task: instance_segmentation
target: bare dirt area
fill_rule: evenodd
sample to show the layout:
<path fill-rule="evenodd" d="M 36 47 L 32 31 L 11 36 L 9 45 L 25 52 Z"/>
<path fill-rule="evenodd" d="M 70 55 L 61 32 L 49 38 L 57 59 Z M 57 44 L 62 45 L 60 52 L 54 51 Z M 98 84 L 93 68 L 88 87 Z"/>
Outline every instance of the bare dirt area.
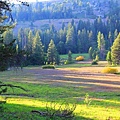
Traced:
<path fill-rule="evenodd" d="M 86 90 L 95 91 L 120 91 L 120 75 L 112 74 L 102 74 L 101 71 L 104 68 L 102 67 L 82 67 L 80 68 L 72 68 L 52 69 L 43 69 L 39 68 L 31 69 L 25 69 L 24 71 L 29 74 L 33 79 L 30 80 L 32 81 L 27 80 L 23 82 L 39 83 L 44 84 L 49 84 L 57 86 L 66 85 L 71 85 L 77 87 L 82 87 L 86 89 Z M 119 69 L 118 67 L 119 71 L 120 71 L 120 66 Z"/>

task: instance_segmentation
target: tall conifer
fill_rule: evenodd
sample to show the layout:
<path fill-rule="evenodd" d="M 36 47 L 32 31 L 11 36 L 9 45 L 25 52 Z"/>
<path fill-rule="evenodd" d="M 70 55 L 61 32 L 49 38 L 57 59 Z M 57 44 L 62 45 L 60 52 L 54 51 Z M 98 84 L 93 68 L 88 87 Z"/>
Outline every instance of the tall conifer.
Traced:
<path fill-rule="evenodd" d="M 113 44 L 113 46 L 111 48 L 111 55 L 113 64 L 118 64 L 119 66 L 120 62 L 120 33 L 119 33 Z"/>

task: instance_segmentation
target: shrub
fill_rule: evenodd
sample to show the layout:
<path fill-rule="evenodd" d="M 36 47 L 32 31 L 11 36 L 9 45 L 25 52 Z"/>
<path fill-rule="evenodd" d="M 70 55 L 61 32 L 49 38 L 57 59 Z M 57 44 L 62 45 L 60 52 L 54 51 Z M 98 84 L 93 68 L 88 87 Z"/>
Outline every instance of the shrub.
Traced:
<path fill-rule="evenodd" d="M 108 68 L 104 68 L 102 71 L 102 73 L 114 73 L 112 74 L 118 73 L 118 69 L 114 68 L 106 67 Z"/>
<path fill-rule="evenodd" d="M 42 66 L 42 69 L 55 69 L 55 66 L 53 65 L 46 65 Z"/>
<path fill-rule="evenodd" d="M 83 56 L 80 56 L 76 57 L 76 60 L 79 61 L 83 61 L 84 59 L 84 57 Z"/>
<path fill-rule="evenodd" d="M 66 60 L 64 63 L 65 65 L 74 63 L 75 62 Z"/>
<path fill-rule="evenodd" d="M 50 103 L 46 103 L 46 107 L 45 111 L 32 110 L 31 112 L 34 113 L 36 113 L 40 115 L 41 116 L 46 117 L 46 120 L 50 119 L 51 120 L 75 120 L 75 116 L 73 112 L 74 112 L 76 108 L 76 104 L 72 104 L 71 106 L 68 102 L 64 103 L 64 102 L 60 104 L 54 103 L 56 102 L 52 102 Z"/>
<path fill-rule="evenodd" d="M 94 65 L 98 65 L 98 62 L 95 60 L 93 60 L 91 64 Z"/>

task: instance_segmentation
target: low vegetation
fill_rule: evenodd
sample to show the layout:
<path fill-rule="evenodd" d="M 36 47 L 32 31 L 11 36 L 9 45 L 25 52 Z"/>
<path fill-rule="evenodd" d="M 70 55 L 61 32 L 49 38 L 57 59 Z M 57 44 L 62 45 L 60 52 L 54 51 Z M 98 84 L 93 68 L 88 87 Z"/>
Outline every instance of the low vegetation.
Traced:
<path fill-rule="evenodd" d="M 42 66 L 42 69 L 55 69 L 55 66 L 53 65 L 46 65 Z"/>
<path fill-rule="evenodd" d="M 76 56 L 76 61 L 83 61 L 84 59 L 84 57 L 82 56 L 78 56 L 77 58 Z"/>
<path fill-rule="evenodd" d="M 113 74 L 118 73 L 118 69 L 117 68 L 113 68 L 107 67 L 103 69 L 102 72 L 103 73 L 112 73 Z"/>

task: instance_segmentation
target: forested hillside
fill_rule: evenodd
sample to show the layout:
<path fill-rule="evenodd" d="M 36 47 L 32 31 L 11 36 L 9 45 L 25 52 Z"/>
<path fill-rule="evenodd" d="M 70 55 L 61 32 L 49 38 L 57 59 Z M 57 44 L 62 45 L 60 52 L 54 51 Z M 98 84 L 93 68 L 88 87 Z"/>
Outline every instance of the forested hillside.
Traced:
<path fill-rule="evenodd" d="M 76 18 L 89 18 L 94 19 L 99 16 L 103 17 L 101 18 L 105 18 L 109 15 L 111 15 L 115 13 L 116 12 L 118 12 L 119 8 L 118 6 L 120 2 L 115 0 L 80 0 L 55 0 L 57 1 L 51 0 L 53 1 L 39 2 L 31 3 L 29 8 L 24 6 L 24 7 L 15 6 L 13 13 L 12 11 L 14 17 L 18 20 L 16 21 L 32 21 L 46 19 L 59 19 Z"/>
<path fill-rule="evenodd" d="M 17 19 L 17 23 L 20 28 L 19 29 L 18 31 L 17 25 L 15 29 L 14 30 L 14 36 L 15 36 L 17 40 L 16 44 L 20 50 L 21 49 L 27 51 L 27 56 L 32 57 L 32 61 L 33 61 L 33 57 L 34 55 L 34 60 L 37 59 L 35 56 L 39 56 L 43 55 L 43 51 L 46 54 L 51 40 L 53 40 L 58 53 L 61 54 L 66 54 L 70 51 L 73 53 L 87 53 L 90 47 L 93 49 L 95 56 L 99 54 L 100 55 L 100 59 L 105 59 L 106 55 L 109 50 L 111 50 L 111 46 L 112 46 L 114 41 L 118 35 L 120 31 L 120 6 L 119 1 L 108 0 L 104 0 L 98 1 L 100 0 L 82 0 L 74 0 L 64 1 L 58 0 L 60 1 L 39 2 L 35 3 L 31 3 L 29 7 L 24 6 L 24 7 L 15 6 L 15 8 L 13 8 L 13 13 L 12 11 L 13 18 Z M 6 37 L 6 41 L 7 41 L 12 33 L 9 31 L 5 33 L 4 32 L 4 37 Z M 41 65 L 43 62 L 46 58 L 40 58 L 38 59 L 42 59 Z M 42 53 L 38 52 L 42 50 Z"/>

